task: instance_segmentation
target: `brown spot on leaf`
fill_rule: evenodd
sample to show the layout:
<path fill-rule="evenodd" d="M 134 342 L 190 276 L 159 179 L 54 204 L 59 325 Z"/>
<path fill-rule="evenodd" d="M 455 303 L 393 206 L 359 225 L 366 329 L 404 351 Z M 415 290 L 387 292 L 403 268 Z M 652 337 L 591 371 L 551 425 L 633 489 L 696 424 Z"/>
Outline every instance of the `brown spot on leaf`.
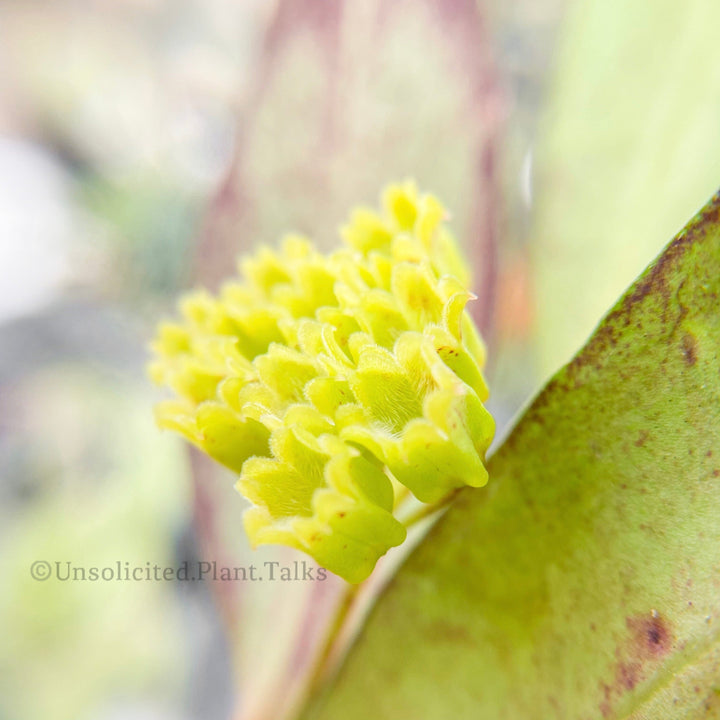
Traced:
<path fill-rule="evenodd" d="M 671 647 L 671 635 L 666 619 L 654 611 L 647 616 L 640 616 L 627 619 L 627 625 L 633 634 L 632 645 L 633 654 L 641 660 L 656 658 L 665 655 Z"/>
<path fill-rule="evenodd" d="M 601 713 L 604 718 L 608 717 L 611 713 L 612 707 L 610 700 L 611 696 L 611 689 L 609 685 L 603 684 L 602 687 L 604 697 L 603 701 L 599 704 L 599 709 Z"/>
<path fill-rule="evenodd" d="M 619 686 L 628 691 L 634 689 L 640 679 L 641 665 L 639 662 L 621 662 L 618 665 L 616 678 Z"/>
<path fill-rule="evenodd" d="M 682 352 L 685 363 L 689 366 L 695 365 L 697 361 L 697 340 L 692 334 L 687 333 L 683 336 L 682 343 Z"/>
<path fill-rule="evenodd" d="M 638 438 L 634 443 L 636 447 L 643 447 L 646 441 L 649 436 L 649 432 L 646 430 L 641 430 L 639 434 Z"/>
<path fill-rule="evenodd" d="M 426 629 L 427 637 L 431 640 L 438 641 L 442 641 L 453 644 L 473 645 L 472 637 L 466 626 L 462 624 L 444 620 L 438 620 L 429 624 Z"/>
<path fill-rule="evenodd" d="M 662 658 L 672 650 L 672 635 L 668 621 L 655 611 L 649 613 L 630 617 L 626 620 L 629 636 L 616 650 L 617 661 L 612 683 L 601 683 L 602 699 L 599 705 L 599 709 L 603 717 L 608 717 L 619 699 L 625 694 L 633 690 L 653 672 Z"/>

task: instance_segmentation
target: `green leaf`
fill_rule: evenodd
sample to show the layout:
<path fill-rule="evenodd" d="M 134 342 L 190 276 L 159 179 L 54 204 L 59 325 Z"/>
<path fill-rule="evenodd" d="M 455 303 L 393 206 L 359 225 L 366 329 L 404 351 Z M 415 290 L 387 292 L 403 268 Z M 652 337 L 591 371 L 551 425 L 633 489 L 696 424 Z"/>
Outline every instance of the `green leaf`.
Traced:
<path fill-rule="evenodd" d="M 612 309 L 583 350 L 541 392 L 491 462 L 488 490 L 464 490 L 390 583 L 328 692 L 305 715 L 314 720 L 342 718 L 527 720 L 611 718 L 720 718 L 720 245 L 720 192 L 685 228 Z"/>

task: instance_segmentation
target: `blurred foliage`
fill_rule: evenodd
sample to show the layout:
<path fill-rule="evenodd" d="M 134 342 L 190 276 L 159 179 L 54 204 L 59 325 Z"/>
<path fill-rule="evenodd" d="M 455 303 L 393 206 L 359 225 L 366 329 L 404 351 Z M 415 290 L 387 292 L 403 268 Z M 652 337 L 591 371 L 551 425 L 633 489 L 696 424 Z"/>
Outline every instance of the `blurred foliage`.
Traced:
<path fill-rule="evenodd" d="M 106 567 L 118 560 L 144 567 L 146 562 L 175 565 L 173 539 L 181 529 L 188 498 L 180 456 L 172 443 L 158 443 L 146 405 L 147 389 L 109 382 L 107 375 L 66 366 L 30 376 L 12 389 L 12 403 L 21 408 L 20 427 L 14 438 L 18 453 L 26 458 L 25 474 L 34 480 L 31 494 L 23 493 L 20 508 L 7 497 L 3 505 L 0 544 L 3 549 L 3 582 L 0 591 L 0 686 L 0 717 L 77 719 L 91 706 L 100 706 L 115 695 L 130 697 L 161 688 L 167 703 L 176 695 L 184 667 L 180 651 L 180 612 L 168 613 L 176 587 L 164 583 L 62 582 L 54 577 L 42 583 L 31 579 L 29 569 L 34 560 L 69 561 L 77 565 Z M 10 410 L 7 394 L 2 409 Z"/>
<path fill-rule="evenodd" d="M 199 224 L 200 209 L 198 199 L 188 192 L 181 183 L 172 184 L 166 178 L 150 175 L 116 180 L 99 176 L 84 178 L 80 184 L 80 200 L 85 210 L 102 219 L 106 252 L 113 260 L 113 272 L 107 278 L 112 294 L 120 298 L 140 313 L 153 295 L 169 297 L 190 282 L 190 264 L 194 248 L 193 231 Z"/>
<path fill-rule="evenodd" d="M 532 248 L 534 270 L 538 357 L 542 376 L 548 376 L 577 350 L 603 312 L 658 251 L 664 238 L 671 236 L 717 187 L 720 173 L 720 71 L 716 28 L 720 22 L 720 4 L 711 0 L 694 0 L 681 4 L 668 0 L 653 1 L 651 10 L 646 0 L 582 0 L 570 5 L 536 154 L 537 201 Z"/>

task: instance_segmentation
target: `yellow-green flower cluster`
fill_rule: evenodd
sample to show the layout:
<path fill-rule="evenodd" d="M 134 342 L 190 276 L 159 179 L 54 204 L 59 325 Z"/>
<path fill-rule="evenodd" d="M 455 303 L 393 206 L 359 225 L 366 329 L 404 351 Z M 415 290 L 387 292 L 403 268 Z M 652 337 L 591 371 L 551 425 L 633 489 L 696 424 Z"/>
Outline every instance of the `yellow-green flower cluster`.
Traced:
<path fill-rule="evenodd" d="M 494 432 L 494 422 L 483 405 L 488 393 L 481 371 L 484 347 L 464 307 L 469 299 L 467 271 L 443 222 L 446 212 L 434 197 L 419 194 L 411 183 L 386 190 L 381 213 L 357 209 L 342 232 L 343 247 L 328 255 L 319 253 L 306 238 L 287 237 L 279 251 L 264 248 L 241 262 L 239 279 L 225 284 L 217 297 L 199 291 L 181 301 L 182 322 L 162 325 L 153 346 L 152 379 L 171 388 L 179 398 L 158 405 L 158 424 L 178 431 L 214 458 L 239 474 L 238 489 L 252 504 L 243 517 L 252 543 L 282 543 L 305 551 L 326 568 L 354 583 L 367 577 L 382 554 L 405 540 L 406 528 L 393 514 L 404 485 L 422 503 L 436 503 L 462 485 L 481 486 L 488 481 L 483 459 Z"/>

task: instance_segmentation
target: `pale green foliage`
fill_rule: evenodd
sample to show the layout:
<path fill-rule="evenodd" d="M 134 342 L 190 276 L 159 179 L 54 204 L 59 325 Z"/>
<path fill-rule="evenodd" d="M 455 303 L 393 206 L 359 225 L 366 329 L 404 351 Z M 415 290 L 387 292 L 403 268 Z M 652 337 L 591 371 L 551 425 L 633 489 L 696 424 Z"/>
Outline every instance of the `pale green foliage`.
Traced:
<path fill-rule="evenodd" d="M 580 0 L 570 3 L 547 102 L 547 109 L 535 156 L 536 200 L 532 241 L 536 320 L 536 352 L 543 378 L 548 377 L 578 350 L 595 322 L 717 186 L 720 168 L 720 69 L 717 29 L 720 24 L 720 4 L 711 0 L 652 0 Z"/>

